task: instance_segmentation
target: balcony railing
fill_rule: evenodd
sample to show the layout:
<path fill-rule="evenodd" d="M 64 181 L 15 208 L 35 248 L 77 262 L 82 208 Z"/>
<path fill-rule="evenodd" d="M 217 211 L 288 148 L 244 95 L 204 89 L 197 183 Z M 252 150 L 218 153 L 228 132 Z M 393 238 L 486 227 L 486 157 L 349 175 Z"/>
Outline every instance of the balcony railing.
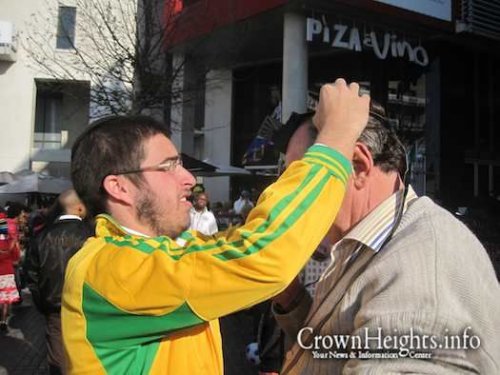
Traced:
<path fill-rule="evenodd" d="M 500 40 L 500 0 L 461 0 L 461 16 L 457 22 L 457 32 L 468 32 L 480 35 L 494 39 Z"/>

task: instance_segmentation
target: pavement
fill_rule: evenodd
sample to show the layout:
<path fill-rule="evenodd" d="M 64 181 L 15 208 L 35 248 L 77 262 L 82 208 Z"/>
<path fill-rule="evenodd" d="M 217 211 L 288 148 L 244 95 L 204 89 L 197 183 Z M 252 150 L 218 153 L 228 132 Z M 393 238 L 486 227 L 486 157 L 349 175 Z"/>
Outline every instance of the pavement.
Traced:
<path fill-rule="evenodd" d="M 44 332 L 45 322 L 44 317 L 37 311 L 33 305 L 29 291 L 26 288 L 23 292 L 23 300 L 22 304 L 12 307 L 11 317 L 8 322 L 9 326 L 8 332 L 0 334 L 0 375 L 44 375 L 48 374 L 46 359 L 45 334 Z"/>
<path fill-rule="evenodd" d="M 254 319 L 246 310 L 226 316 L 220 319 L 221 333 L 223 341 L 224 365 L 224 375 L 258 375 L 257 368 L 248 361 L 245 354 L 246 346 L 255 340 L 254 335 Z"/>

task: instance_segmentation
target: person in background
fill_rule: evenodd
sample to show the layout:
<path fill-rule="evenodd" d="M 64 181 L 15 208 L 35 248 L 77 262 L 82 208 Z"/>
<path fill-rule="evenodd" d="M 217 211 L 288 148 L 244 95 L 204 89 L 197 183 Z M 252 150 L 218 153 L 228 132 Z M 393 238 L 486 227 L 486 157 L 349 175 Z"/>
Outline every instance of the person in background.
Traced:
<path fill-rule="evenodd" d="M 4 212 L 7 212 L 8 209 L 12 203 L 11 201 L 6 201 L 6 202 L 3 208 L 4 208 Z"/>
<path fill-rule="evenodd" d="M 58 202 L 62 210 L 62 214 L 52 223 L 47 226 L 37 237 L 33 244 L 27 266 L 27 281 L 36 307 L 46 318 L 47 357 L 49 366 L 49 374 L 54 375 L 64 374 L 64 354 L 62 342 L 60 313 L 61 309 L 61 298 L 66 266 L 69 260 L 81 247 L 87 238 L 93 235 L 93 231 L 90 225 L 83 220 L 86 216 L 86 209 L 74 190 L 70 189 L 62 193 L 58 198 Z"/>
<path fill-rule="evenodd" d="M 193 200 L 193 206 L 190 211 L 190 225 L 189 229 L 198 231 L 206 235 L 212 235 L 218 232 L 218 228 L 216 219 L 213 213 L 207 209 L 208 201 L 208 195 L 204 192 L 199 193 L 195 193 Z"/>
<path fill-rule="evenodd" d="M 18 229 L 16 219 L 6 217 L 8 216 L 3 210 L 0 214 L 0 302 L 1 310 L 0 331 L 5 332 L 9 329 L 7 319 L 9 315 L 10 305 L 19 301 L 20 297 L 16 284 L 14 264 L 18 262 L 21 255 L 21 251 L 18 236 Z M 16 204 L 9 204 L 10 214 L 14 216 Z"/>
<path fill-rule="evenodd" d="M 16 286 L 20 298 L 13 305 L 20 305 L 23 301 L 22 290 L 24 287 L 24 277 L 23 264 L 26 252 L 29 247 L 28 220 L 29 216 L 29 210 L 25 205 L 18 202 L 11 202 L 7 210 L 7 215 L 11 230 L 11 234 L 19 249 L 19 255 L 14 262 L 14 274 Z"/>
<path fill-rule="evenodd" d="M 41 201 L 41 204 L 38 209 L 32 211 L 28 222 L 29 232 L 30 239 L 32 240 L 48 226 L 54 222 L 56 218 L 60 216 L 62 210 L 59 203 L 58 199 L 46 200 Z"/>
<path fill-rule="evenodd" d="M 242 190 L 239 198 L 235 201 L 233 205 L 233 209 L 235 214 L 240 215 L 245 211 L 248 215 L 249 210 L 254 207 L 254 203 L 252 202 L 250 193 L 246 190 Z"/>
<path fill-rule="evenodd" d="M 260 195 L 260 193 L 258 189 L 253 187 L 250 190 L 250 195 L 251 201 L 255 204 L 256 204 Z"/>

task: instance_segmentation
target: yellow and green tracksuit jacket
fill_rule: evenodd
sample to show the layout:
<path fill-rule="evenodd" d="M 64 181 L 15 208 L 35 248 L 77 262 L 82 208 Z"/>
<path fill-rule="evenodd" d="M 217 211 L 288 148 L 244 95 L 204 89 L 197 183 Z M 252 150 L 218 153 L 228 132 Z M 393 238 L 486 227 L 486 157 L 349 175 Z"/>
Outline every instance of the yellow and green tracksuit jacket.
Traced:
<path fill-rule="evenodd" d="M 68 361 L 67 368 L 69 374 L 198 374 L 202 375 L 223 373 L 222 349 L 218 318 L 268 299 L 283 290 L 292 280 L 304 265 L 327 232 L 342 202 L 346 181 L 351 169 L 349 161 L 339 153 L 325 146 L 315 145 L 310 148 L 301 161 L 294 162 L 280 179 L 265 190 L 243 226 L 212 236 L 204 236 L 197 232 L 185 232 L 176 240 L 164 236 L 154 237 L 141 237 L 128 234 L 111 217 L 102 215 L 97 218 L 96 236 L 88 240 L 69 262 L 66 272 L 62 306 L 63 339 Z"/>

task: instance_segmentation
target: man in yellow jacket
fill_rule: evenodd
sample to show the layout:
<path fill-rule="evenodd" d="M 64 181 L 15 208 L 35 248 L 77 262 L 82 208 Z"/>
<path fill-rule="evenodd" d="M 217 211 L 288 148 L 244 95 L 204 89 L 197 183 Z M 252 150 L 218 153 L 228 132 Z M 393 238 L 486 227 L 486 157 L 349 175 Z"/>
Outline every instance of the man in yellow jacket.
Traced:
<path fill-rule="evenodd" d="M 315 123 L 319 129 L 318 144 L 311 147 L 302 160 L 293 163 L 278 181 L 265 190 L 243 226 L 210 237 L 184 231 L 189 225 L 190 191 L 195 182 L 193 176 L 183 168 L 180 157 L 162 125 L 147 117 L 115 117 L 102 120 L 84 132 L 75 143 L 72 152 L 72 176 L 74 187 L 90 211 L 97 216 L 96 233 L 70 261 L 66 272 L 62 310 L 63 336 L 69 374 L 219 374 L 223 372 L 222 349 L 218 318 L 268 299 L 283 290 L 299 272 L 328 230 L 342 201 L 346 182 L 351 170 L 350 161 L 356 140 L 367 123 L 369 98 L 359 95 L 359 86 L 338 79 L 334 84 L 322 87 Z"/>

